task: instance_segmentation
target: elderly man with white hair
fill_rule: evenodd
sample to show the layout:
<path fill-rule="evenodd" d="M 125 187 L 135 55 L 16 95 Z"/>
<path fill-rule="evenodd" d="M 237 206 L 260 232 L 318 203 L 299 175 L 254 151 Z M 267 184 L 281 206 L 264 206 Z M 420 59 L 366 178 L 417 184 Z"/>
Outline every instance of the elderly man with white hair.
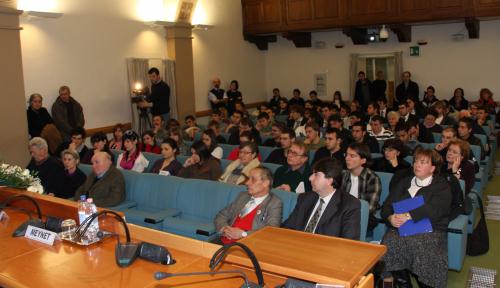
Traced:
<path fill-rule="evenodd" d="M 59 192 L 60 179 L 64 176 L 64 168 L 61 162 L 48 154 L 48 144 L 42 137 L 34 137 L 29 142 L 28 148 L 32 158 L 26 168 L 32 172 L 36 172 L 37 176 L 40 180 L 46 194 Z"/>

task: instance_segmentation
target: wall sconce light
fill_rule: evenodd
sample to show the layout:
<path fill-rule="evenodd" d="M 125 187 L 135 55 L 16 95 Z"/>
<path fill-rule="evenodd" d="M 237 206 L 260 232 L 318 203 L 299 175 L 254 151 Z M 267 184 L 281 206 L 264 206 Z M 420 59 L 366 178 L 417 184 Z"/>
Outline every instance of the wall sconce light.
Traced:
<path fill-rule="evenodd" d="M 385 42 L 389 37 L 389 33 L 385 26 L 386 25 L 383 25 L 379 32 L 379 38 L 380 40 Z"/>
<path fill-rule="evenodd" d="M 176 26 L 185 27 L 189 27 L 189 26 L 194 30 L 204 30 L 204 31 L 212 29 L 214 26 L 210 25 L 198 24 L 191 25 L 187 23 L 180 22 L 162 21 L 156 20 L 158 21 L 148 21 L 144 22 L 146 25 L 152 28 L 161 27 L 172 27 Z"/>
<path fill-rule="evenodd" d="M 56 19 L 61 17 L 65 14 L 61 13 L 51 12 L 31 11 L 24 11 L 24 14 L 27 15 L 27 16 L 29 20 L 42 19 Z"/>

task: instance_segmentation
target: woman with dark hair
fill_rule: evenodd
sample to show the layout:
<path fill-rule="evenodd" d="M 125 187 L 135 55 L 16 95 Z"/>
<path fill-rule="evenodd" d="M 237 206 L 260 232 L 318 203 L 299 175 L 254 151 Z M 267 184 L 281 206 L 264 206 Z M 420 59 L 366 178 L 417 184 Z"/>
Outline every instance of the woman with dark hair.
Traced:
<path fill-rule="evenodd" d="M 171 175 L 176 176 L 182 168 L 182 164 L 175 158 L 178 153 L 178 148 L 176 143 L 173 139 L 167 138 L 161 145 L 161 153 L 164 159 L 158 159 L 154 164 L 150 171 L 150 173 L 158 174 L 167 176 Z"/>
<path fill-rule="evenodd" d="M 449 104 L 454 110 L 455 111 L 459 111 L 464 110 L 469 108 L 469 103 L 467 99 L 466 101 L 464 94 L 464 90 L 461 88 L 455 88 L 453 97 L 449 100 Z"/>
<path fill-rule="evenodd" d="M 384 154 L 384 157 L 375 159 L 372 166 L 372 170 L 381 172 L 394 173 L 400 170 L 406 169 L 412 166 L 402 158 L 405 151 L 403 142 L 400 139 L 392 138 L 385 141 L 382 150 Z"/>
<path fill-rule="evenodd" d="M 281 97 L 279 100 L 279 106 L 275 114 L 278 115 L 289 115 L 288 99 L 284 97 Z"/>
<path fill-rule="evenodd" d="M 223 149 L 217 145 L 217 137 L 212 129 L 206 129 L 202 134 L 201 140 L 208 148 L 211 153 L 211 155 L 217 159 L 222 159 L 223 155 Z"/>
<path fill-rule="evenodd" d="M 184 167 L 180 171 L 178 175 L 179 177 L 197 179 L 204 179 L 217 181 L 221 177 L 222 171 L 219 160 L 210 155 L 210 152 L 207 146 L 201 141 L 197 141 L 192 144 L 191 149 L 192 156 L 188 158 L 184 164 Z"/>
<path fill-rule="evenodd" d="M 86 179 L 86 175 L 78 168 L 79 160 L 79 154 L 73 150 L 67 149 L 61 152 L 61 157 L 64 167 L 64 173 L 62 178 L 58 179 L 59 183 L 59 189 L 57 189 L 53 196 L 66 199 L 71 198 L 75 195 L 76 190 L 84 183 Z"/>
<path fill-rule="evenodd" d="M 137 172 L 142 173 L 149 164 L 149 162 L 143 155 L 139 149 L 138 140 L 139 142 L 139 137 L 136 132 L 131 130 L 127 130 L 123 136 L 123 145 L 125 149 L 125 152 L 119 155 L 117 161 L 117 168 L 127 170 L 132 170 Z"/>
<path fill-rule="evenodd" d="M 161 149 L 156 144 L 155 133 L 151 130 L 146 130 L 142 135 L 142 141 L 139 146 L 140 147 L 140 151 L 145 152 L 160 154 L 161 153 Z"/>
<path fill-rule="evenodd" d="M 235 109 L 235 103 L 238 101 L 243 102 L 241 92 L 237 89 L 239 89 L 239 84 L 237 80 L 232 80 L 230 83 L 229 89 L 225 92 L 228 98 L 228 111 L 231 116 L 232 113 Z"/>
<path fill-rule="evenodd" d="M 420 287 L 429 287 L 442 288 L 446 287 L 448 271 L 447 238 L 447 230 L 452 197 L 450 187 L 445 177 L 439 174 L 442 163 L 442 159 L 438 152 L 432 149 L 417 149 L 414 160 L 413 173 L 403 178 L 391 189 L 388 197 L 384 203 L 381 212 L 382 219 L 386 219 L 390 226 L 381 243 L 387 246 L 387 252 L 382 259 L 385 263 L 385 270 L 391 272 L 397 287 L 411 287 L 411 275 L 415 276 Z M 428 219 L 432 228 L 419 231 L 415 234 L 404 236 L 400 235 L 401 228 L 409 221 L 417 222 Z M 418 196 L 422 196 L 423 204 L 407 211 L 400 209 L 398 213 L 394 211 L 394 205 L 400 201 L 412 199 Z"/>
<path fill-rule="evenodd" d="M 257 158 L 258 152 L 258 148 L 255 143 L 251 142 L 243 142 L 239 146 L 239 158 L 235 161 L 228 165 L 222 176 L 220 177 L 219 181 L 232 184 L 240 185 L 244 185 L 249 178 L 249 172 L 254 168 L 259 166 L 261 161 Z"/>
<path fill-rule="evenodd" d="M 334 92 L 333 97 L 332 104 L 336 104 L 339 108 L 344 105 L 346 105 L 345 101 L 342 100 L 342 96 L 340 90 L 339 92 L 338 90 Z"/>
<path fill-rule="evenodd" d="M 96 151 L 102 151 L 110 153 L 108 145 L 108 140 L 106 136 L 103 132 L 98 132 L 91 136 L 91 143 L 93 147 L 93 149 L 88 150 L 84 156 L 81 161 L 81 163 L 86 164 L 91 164 L 91 160 Z"/>
<path fill-rule="evenodd" d="M 43 97 L 39 93 L 35 93 L 30 96 L 29 101 L 29 106 L 27 110 L 28 128 L 29 133 L 31 137 L 39 137 L 44 127 L 48 124 L 54 123 L 51 117 L 46 108 L 42 107 Z"/>
<path fill-rule="evenodd" d="M 178 149 L 179 156 L 180 155 L 185 156 L 189 156 L 190 150 L 188 146 L 184 143 L 181 130 L 178 128 L 171 128 L 168 133 L 169 133 L 169 138 L 174 140 L 176 142 Z"/>
<path fill-rule="evenodd" d="M 113 138 L 109 143 L 109 147 L 110 149 L 119 150 L 123 150 L 123 138 L 122 140 L 124 129 L 124 125 L 120 123 L 119 123 L 115 125 L 113 129 Z"/>

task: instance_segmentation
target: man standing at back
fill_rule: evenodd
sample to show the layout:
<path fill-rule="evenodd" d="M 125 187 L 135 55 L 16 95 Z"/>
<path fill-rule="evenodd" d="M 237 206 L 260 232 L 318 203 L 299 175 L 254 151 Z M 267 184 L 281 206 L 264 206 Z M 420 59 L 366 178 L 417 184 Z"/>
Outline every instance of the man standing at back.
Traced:
<path fill-rule="evenodd" d="M 228 99 L 227 95 L 225 93 L 224 89 L 220 88 L 221 82 L 220 78 L 216 77 L 212 80 L 213 87 L 211 89 L 208 94 L 208 98 L 210 102 L 212 110 L 224 108 L 226 103 L 227 103 Z"/>
<path fill-rule="evenodd" d="M 361 205 L 359 200 L 340 188 L 340 178 L 342 168 L 338 160 L 326 158 L 319 161 L 313 167 L 313 172 L 309 179 L 312 185 L 312 192 L 308 192 L 300 195 L 293 211 L 288 218 L 282 225 L 282 227 L 311 233 L 338 237 L 359 240 L 360 232 Z"/>
<path fill-rule="evenodd" d="M 78 127 L 84 127 L 85 123 L 84 115 L 82 106 L 75 99 L 71 97 L 71 92 L 69 86 L 61 86 L 59 90 L 59 96 L 53 104 L 51 110 L 53 119 L 56 126 L 60 132 L 62 137 L 64 141 L 69 141 L 71 137 L 71 131 Z"/>
<path fill-rule="evenodd" d="M 149 79 L 151 80 L 151 92 L 147 98 L 147 102 L 143 101 L 138 104 L 139 108 L 144 108 L 151 107 L 151 114 L 154 116 L 161 115 L 165 122 L 170 119 L 170 106 L 169 102 L 170 96 L 170 86 L 161 79 L 159 71 L 157 68 L 153 67 L 148 72 Z"/>

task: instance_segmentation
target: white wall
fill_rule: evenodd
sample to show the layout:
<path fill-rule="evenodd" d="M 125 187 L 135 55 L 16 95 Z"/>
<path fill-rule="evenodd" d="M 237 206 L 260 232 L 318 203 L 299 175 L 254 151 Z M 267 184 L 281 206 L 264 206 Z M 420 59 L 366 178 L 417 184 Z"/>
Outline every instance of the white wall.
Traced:
<path fill-rule="evenodd" d="M 211 109 L 206 95 L 211 87 L 211 79 L 215 76 L 219 76 L 222 81 L 222 88 L 227 89 L 231 80 L 238 80 L 245 104 L 266 100 L 265 65 L 265 52 L 259 51 L 255 45 L 243 40 L 242 27 L 242 18 L 241 1 L 233 0 L 206 0 L 201 2 L 207 16 L 206 23 L 215 26 L 209 31 L 193 31 L 193 45 L 196 103 L 196 111 Z"/>
<path fill-rule="evenodd" d="M 57 2 L 56 12 L 64 12 L 64 17 L 57 19 L 30 21 L 23 16 L 21 37 L 24 77 L 26 97 L 35 92 L 41 93 L 44 97 L 44 106 L 49 109 L 56 98 L 60 85 L 67 85 L 71 88 L 73 96 L 82 104 L 86 118 L 86 128 L 102 127 L 119 122 L 130 122 L 131 118 L 125 59 L 129 57 L 146 58 L 167 57 L 166 43 L 163 29 L 151 29 L 139 20 L 137 14 L 139 0 L 104 1 L 100 0 L 62 0 Z"/>
<path fill-rule="evenodd" d="M 311 41 L 325 41 L 327 45 L 326 49 L 304 48 L 295 48 L 292 42 L 280 37 L 277 43 L 271 43 L 269 50 L 265 57 L 266 71 L 266 90 L 269 95 L 274 87 L 280 88 L 282 95 L 290 97 L 294 88 L 299 88 L 306 97 L 309 90 L 313 89 L 313 74 L 328 72 L 328 100 L 335 90 L 340 90 L 345 98 L 352 99 L 349 95 L 349 75 L 350 61 L 349 54 L 354 53 L 384 53 L 398 51 L 404 51 L 403 63 L 404 69 L 411 71 L 413 80 L 420 84 L 421 90 L 430 85 L 436 87 L 436 96 L 448 99 L 456 87 L 464 88 L 466 97 L 473 100 L 477 100 L 479 90 L 485 86 L 493 90 L 495 100 L 500 101 L 500 82 L 498 76 L 500 41 L 498 34 L 500 27 L 500 21 L 483 21 L 480 28 L 480 39 L 467 39 L 467 33 L 463 23 L 417 26 L 412 28 L 412 37 L 413 43 L 398 43 L 396 35 L 391 32 L 389 41 L 382 43 L 374 43 L 366 45 L 353 45 L 351 40 L 340 31 L 313 33 Z M 409 47 L 416 45 L 416 40 L 424 39 L 428 41 L 427 46 L 421 46 L 421 57 L 409 57 Z M 465 33 L 466 39 L 462 42 L 452 42 L 451 35 L 460 32 Z M 341 49 L 334 49 L 334 43 L 344 43 L 345 47 Z"/>

